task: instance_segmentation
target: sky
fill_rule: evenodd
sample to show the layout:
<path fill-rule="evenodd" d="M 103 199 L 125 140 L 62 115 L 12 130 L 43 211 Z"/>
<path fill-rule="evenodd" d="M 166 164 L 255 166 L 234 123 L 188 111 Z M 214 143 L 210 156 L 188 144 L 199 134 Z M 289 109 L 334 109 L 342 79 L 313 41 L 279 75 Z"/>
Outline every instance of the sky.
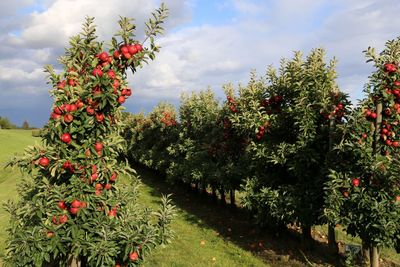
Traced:
<path fill-rule="evenodd" d="M 306 55 L 314 48 L 324 48 L 327 52 L 327 61 L 335 57 L 338 61 L 337 68 L 339 88 L 349 94 L 353 102 L 362 97 L 362 89 L 373 69 L 371 63 L 367 64 L 363 51 L 371 45 L 379 51 L 383 49 L 385 42 L 398 37 L 400 20 L 400 0 L 213 0 L 164 0 L 171 12 L 165 25 L 166 33 L 157 40 L 162 48 L 154 61 L 128 78 L 134 94 L 124 103 L 129 112 L 150 111 L 159 101 L 168 101 L 178 106 L 181 93 L 212 88 L 220 100 L 224 99 L 222 86 L 227 83 L 240 84 L 248 81 L 250 71 L 254 69 L 262 76 L 270 65 L 279 67 L 280 58 L 291 58 L 295 51 L 301 51 Z M 120 15 L 135 18 L 138 40 L 143 39 L 143 26 L 150 13 L 161 3 L 157 0 L 14 0 L 0 2 L 0 116 L 8 117 L 14 124 L 21 125 L 24 120 L 37 127 L 43 126 L 48 120 L 52 104 L 49 94 L 50 87 L 43 69 L 44 65 L 50 64 L 60 69 L 56 59 L 64 53 L 69 37 L 80 32 L 85 16 L 95 17 L 99 39 L 107 43 L 118 28 L 117 22 Z"/>

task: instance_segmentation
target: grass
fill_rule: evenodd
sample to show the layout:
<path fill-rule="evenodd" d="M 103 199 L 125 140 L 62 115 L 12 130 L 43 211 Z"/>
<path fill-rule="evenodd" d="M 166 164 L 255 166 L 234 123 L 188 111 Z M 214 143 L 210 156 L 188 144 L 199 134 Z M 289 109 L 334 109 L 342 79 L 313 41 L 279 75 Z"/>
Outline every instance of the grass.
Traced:
<path fill-rule="evenodd" d="M 326 243 L 322 242 L 316 242 L 314 248 L 306 250 L 302 248 L 298 232 L 282 232 L 276 231 L 260 232 L 250 224 L 246 213 L 241 209 L 228 207 L 218 202 L 213 202 L 209 197 L 193 193 L 178 186 L 172 186 L 166 183 L 155 173 L 136 166 L 136 168 L 143 182 L 140 199 L 144 205 L 155 208 L 160 202 L 160 194 L 173 193 L 173 201 L 177 208 L 177 214 L 172 226 L 177 236 L 170 245 L 158 249 L 146 259 L 144 266 L 176 267 L 205 266 L 333 266 L 340 266 L 334 257 L 328 255 Z M 41 139 L 32 137 L 31 131 L 17 130 L 0 130 L 0 166 L 4 165 L 15 153 L 22 153 L 25 147 Z M 17 169 L 4 169 L 0 167 L 0 201 L 17 198 L 16 186 L 23 176 Z M 8 221 L 8 216 L 4 210 L 0 208 L 0 258 L 4 256 L 6 229 Z M 337 228 L 338 240 L 346 243 L 359 244 L 359 240 L 350 237 Z M 382 251 L 383 256 L 398 264 L 400 260 L 400 255 L 391 250 L 386 249 Z M 326 227 L 317 226 L 314 231 L 315 235 L 326 235 Z M 384 266 L 400 266 L 395 264 L 389 265 Z"/>
<path fill-rule="evenodd" d="M 8 168 L 4 169 L 5 163 L 12 158 L 15 153 L 22 153 L 25 147 L 34 143 L 38 138 L 32 137 L 31 131 L 23 130 L 0 130 L 0 203 L 2 203 L 10 199 L 16 199 L 17 195 L 16 185 L 21 180 L 22 176 L 20 170 Z M 9 217 L 2 207 L 0 207 L 0 257 L 4 257 L 5 241 L 7 235 L 6 228 L 8 224 Z"/>

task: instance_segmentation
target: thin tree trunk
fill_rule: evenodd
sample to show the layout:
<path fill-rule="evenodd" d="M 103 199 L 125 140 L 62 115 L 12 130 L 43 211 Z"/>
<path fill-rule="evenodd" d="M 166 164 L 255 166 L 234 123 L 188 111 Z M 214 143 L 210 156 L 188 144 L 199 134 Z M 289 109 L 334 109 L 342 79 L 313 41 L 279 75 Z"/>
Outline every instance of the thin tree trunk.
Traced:
<path fill-rule="evenodd" d="M 365 266 L 369 266 L 370 264 L 370 251 L 369 246 L 364 243 L 366 242 L 362 242 L 362 256 Z"/>
<path fill-rule="evenodd" d="M 235 207 L 235 190 L 230 190 L 230 205 L 233 207 Z"/>
<path fill-rule="evenodd" d="M 215 186 L 212 186 L 212 200 L 215 201 L 217 200 L 217 190 Z"/>
<path fill-rule="evenodd" d="M 226 199 L 225 190 L 223 186 L 221 186 L 220 192 L 221 196 L 221 200 L 223 204 L 226 204 Z"/>
<path fill-rule="evenodd" d="M 308 226 L 306 225 L 301 227 L 302 229 L 302 238 L 303 246 L 306 248 L 310 248 L 312 244 L 312 240 L 313 240 L 311 233 L 311 226 Z"/>
<path fill-rule="evenodd" d="M 339 250 L 336 242 L 335 229 L 334 225 L 330 224 L 328 226 L 328 245 L 332 253 L 338 254 Z"/>
<path fill-rule="evenodd" d="M 377 145 L 380 139 L 380 129 L 382 121 L 382 114 L 383 106 L 382 102 L 378 102 L 376 106 L 376 110 L 377 116 L 375 123 L 375 136 L 373 146 L 373 152 L 375 156 L 377 153 Z M 379 252 L 377 247 L 375 246 L 370 246 L 370 266 L 373 267 L 379 267 Z"/>
<path fill-rule="evenodd" d="M 201 194 L 203 195 L 207 195 L 207 184 L 206 183 L 202 183 Z"/>
<path fill-rule="evenodd" d="M 380 260 L 379 256 L 379 252 L 378 247 L 374 246 L 371 246 L 370 249 L 370 267 L 379 267 L 380 263 L 379 260 Z"/>
<path fill-rule="evenodd" d="M 80 262 L 79 258 L 77 258 L 71 255 L 69 258 L 67 265 L 69 267 L 81 267 L 81 260 Z"/>

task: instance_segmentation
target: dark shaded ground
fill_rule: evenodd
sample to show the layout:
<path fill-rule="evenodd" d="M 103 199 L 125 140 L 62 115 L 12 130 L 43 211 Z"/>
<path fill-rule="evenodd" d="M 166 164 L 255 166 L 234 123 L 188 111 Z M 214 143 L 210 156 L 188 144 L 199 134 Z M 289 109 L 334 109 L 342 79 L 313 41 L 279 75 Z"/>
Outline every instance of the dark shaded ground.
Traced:
<path fill-rule="evenodd" d="M 331 254 L 328 249 L 326 242 L 322 241 L 315 241 L 308 248 L 304 248 L 301 241 L 301 236 L 297 229 L 290 229 L 283 231 L 258 231 L 255 226 L 250 223 L 250 219 L 246 211 L 240 208 L 234 208 L 219 201 L 213 201 L 209 195 L 203 195 L 187 187 L 180 185 L 171 185 L 166 183 L 162 178 L 162 176 L 140 166 L 134 166 L 141 178 L 142 182 L 153 189 L 151 193 L 157 196 L 172 193 L 173 197 L 174 205 L 190 214 L 187 216 L 186 220 L 194 224 L 202 224 L 217 231 L 221 237 L 234 243 L 246 250 L 251 251 L 255 256 L 259 257 L 272 266 L 343 266 L 340 261 L 339 257 Z"/>

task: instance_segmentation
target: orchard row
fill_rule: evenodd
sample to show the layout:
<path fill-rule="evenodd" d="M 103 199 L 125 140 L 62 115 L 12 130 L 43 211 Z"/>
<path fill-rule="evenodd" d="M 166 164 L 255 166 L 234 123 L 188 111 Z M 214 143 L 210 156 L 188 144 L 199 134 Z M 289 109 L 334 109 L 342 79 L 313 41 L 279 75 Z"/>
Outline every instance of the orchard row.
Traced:
<path fill-rule="evenodd" d="M 167 180 L 174 183 L 194 184 L 204 190 L 210 188 L 214 196 L 219 192 L 224 200 L 226 191 L 230 191 L 233 199 L 235 190 L 241 190 L 244 194 L 243 205 L 253 214 L 254 222 L 262 226 L 283 226 L 294 224 L 302 226 L 304 237 L 310 237 L 311 226 L 325 224 L 333 225 L 340 224 L 351 234 L 360 236 L 365 246 L 373 251 L 381 247 L 398 247 L 400 232 L 398 222 L 400 218 L 400 181 L 398 177 L 399 136 L 400 74 L 399 67 L 400 57 L 393 53 L 400 45 L 400 41 L 389 41 L 386 48 L 378 57 L 371 48 L 365 53 L 375 64 L 376 70 L 371 76 L 365 91 L 365 99 L 353 108 L 346 94 L 340 91 L 336 82 L 335 61 L 325 62 L 325 52 L 321 49 L 313 50 L 305 59 L 297 52 L 292 59 L 283 61 L 279 69 L 269 68 L 265 76 L 259 77 L 253 73 L 248 84 L 235 90 L 232 85 L 224 86 L 226 101 L 219 102 L 213 92 L 209 90 L 182 96 L 178 112 L 171 104 L 162 103 L 146 116 L 142 114 L 128 116 L 124 135 L 128 142 L 128 156 L 135 161 L 166 174 Z M 329 241 L 335 247 L 334 234 Z"/>

